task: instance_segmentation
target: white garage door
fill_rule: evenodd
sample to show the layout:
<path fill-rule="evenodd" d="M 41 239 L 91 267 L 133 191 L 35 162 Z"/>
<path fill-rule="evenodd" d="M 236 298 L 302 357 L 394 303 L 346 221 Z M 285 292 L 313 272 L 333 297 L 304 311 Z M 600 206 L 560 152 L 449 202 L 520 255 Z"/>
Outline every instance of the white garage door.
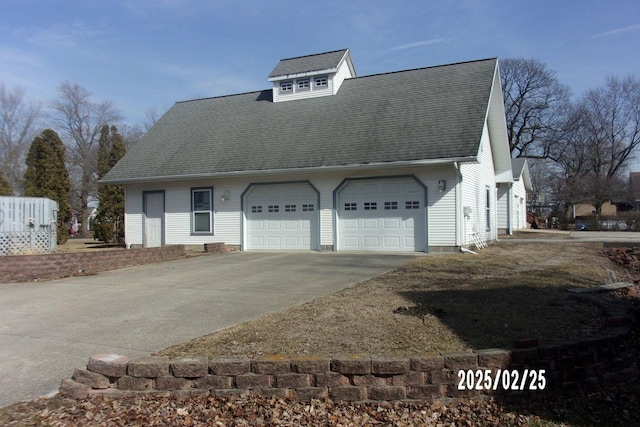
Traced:
<path fill-rule="evenodd" d="M 295 183 L 291 184 L 281 184 L 255 185 L 245 197 L 245 213 L 247 220 L 247 249 L 255 249 L 314 250 L 319 249 L 319 232 L 318 197 L 317 193 L 308 183 Z"/>
<path fill-rule="evenodd" d="M 426 213 L 424 188 L 412 178 L 396 178 L 392 179 L 359 180 L 349 181 L 338 193 L 337 203 L 339 222 L 338 238 L 339 242 L 338 250 L 422 251 L 426 251 Z"/>

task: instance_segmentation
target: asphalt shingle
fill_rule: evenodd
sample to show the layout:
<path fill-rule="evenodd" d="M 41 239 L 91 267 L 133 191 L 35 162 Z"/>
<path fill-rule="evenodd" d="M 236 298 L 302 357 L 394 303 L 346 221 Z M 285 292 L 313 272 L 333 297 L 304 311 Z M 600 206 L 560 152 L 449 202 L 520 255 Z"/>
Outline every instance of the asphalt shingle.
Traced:
<path fill-rule="evenodd" d="M 269 75 L 269 78 L 292 75 L 301 73 L 319 71 L 332 69 L 336 69 L 342 59 L 348 51 L 348 48 L 336 51 L 299 57 L 286 59 L 282 59 Z"/>
<path fill-rule="evenodd" d="M 131 180 L 161 177 L 177 177 L 219 174 L 246 171 L 280 170 L 452 158 L 471 158 L 477 155 L 488 107 L 497 58 L 346 79 L 337 94 L 325 97 L 273 103 L 271 90 L 176 103 L 105 177 L 104 181 L 126 182 Z"/>

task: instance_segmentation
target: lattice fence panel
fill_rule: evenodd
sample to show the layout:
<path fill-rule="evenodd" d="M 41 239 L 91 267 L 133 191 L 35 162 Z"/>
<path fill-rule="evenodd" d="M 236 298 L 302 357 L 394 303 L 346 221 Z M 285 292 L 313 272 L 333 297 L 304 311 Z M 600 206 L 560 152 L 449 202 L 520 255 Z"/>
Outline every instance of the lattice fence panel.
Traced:
<path fill-rule="evenodd" d="M 56 232 L 54 227 L 41 226 L 38 230 L 19 232 L 0 232 L 0 255 L 12 255 L 35 254 L 49 253 L 56 249 Z"/>

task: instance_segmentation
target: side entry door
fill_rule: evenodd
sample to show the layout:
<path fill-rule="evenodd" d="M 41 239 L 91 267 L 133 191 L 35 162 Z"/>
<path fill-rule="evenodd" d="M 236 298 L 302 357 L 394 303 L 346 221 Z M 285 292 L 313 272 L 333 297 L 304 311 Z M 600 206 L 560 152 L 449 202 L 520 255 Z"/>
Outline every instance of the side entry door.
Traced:
<path fill-rule="evenodd" d="M 164 192 L 157 191 L 159 192 L 144 192 L 144 215 L 143 238 L 143 247 L 157 247 L 162 246 L 163 241 L 164 209 Z"/>

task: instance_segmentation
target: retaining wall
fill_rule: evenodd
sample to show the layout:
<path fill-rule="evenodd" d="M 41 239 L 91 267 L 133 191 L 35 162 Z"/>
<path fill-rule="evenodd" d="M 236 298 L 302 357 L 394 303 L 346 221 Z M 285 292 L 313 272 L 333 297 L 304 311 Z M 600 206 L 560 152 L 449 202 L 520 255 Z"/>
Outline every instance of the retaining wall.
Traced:
<path fill-rule="evenodd" d="M 133 266 L 182 258 L 186 256 L 185 245 L 173 245 L 153 248 L 122 250 L 111 250 L 96 252 L 61 253 L 37 255 L 16 255 L 0 257 L 0 283 L 23 282 L 39 279 L 47 279 L 87 274 L 92 274 L 104 271 Z"/>
<path fill-rule="evenodd" d="M 87 367 L 75 370 L 72 379 L 63 379 L 60 392 L 70 397 L 84 398 L 102 395 L 121 396 L 152 394 L 180 397 L 207 395 L 231 397 L 252 393 L 269 396 L 286 397 L 304 401 L 327 398 L 344 401 L 367 401 L 428 400 L 489 395 L 537 394 L 547 392 L 574 390 L 593 390 L 634 381 L 639 379 L 637 347 L 633 345 L 631 327 L 627 325 L 609 330 L 609 334 L 586 339 L 524 349 L 488 349 L 469 352 L 433 354 L 405 357 L 392 357 L 360 354 L 352 355 L 287 357 L 281 355 L 263 356 L 252 359 L 242 356 L 208 358 L 204 357 L 188 357 L 171 360 L 165 356 L 151 356 L 133 360 L 121 355 L 105 354 L 90 357 Z M 543 373 L 545 380 L 543 389 L 531 390 L 532 381 L 527 380 L 523 388 L 518 381 L 516 390 L 502 388 L 502 377 L 498 372 L 523 375 L 526 370 Z M 500 377 L 500 385 L 495 388 L 482 385 L 477 389 L 460 388 L 460 372 L 474 374 L 487 371 L 492 378 Z"/>

